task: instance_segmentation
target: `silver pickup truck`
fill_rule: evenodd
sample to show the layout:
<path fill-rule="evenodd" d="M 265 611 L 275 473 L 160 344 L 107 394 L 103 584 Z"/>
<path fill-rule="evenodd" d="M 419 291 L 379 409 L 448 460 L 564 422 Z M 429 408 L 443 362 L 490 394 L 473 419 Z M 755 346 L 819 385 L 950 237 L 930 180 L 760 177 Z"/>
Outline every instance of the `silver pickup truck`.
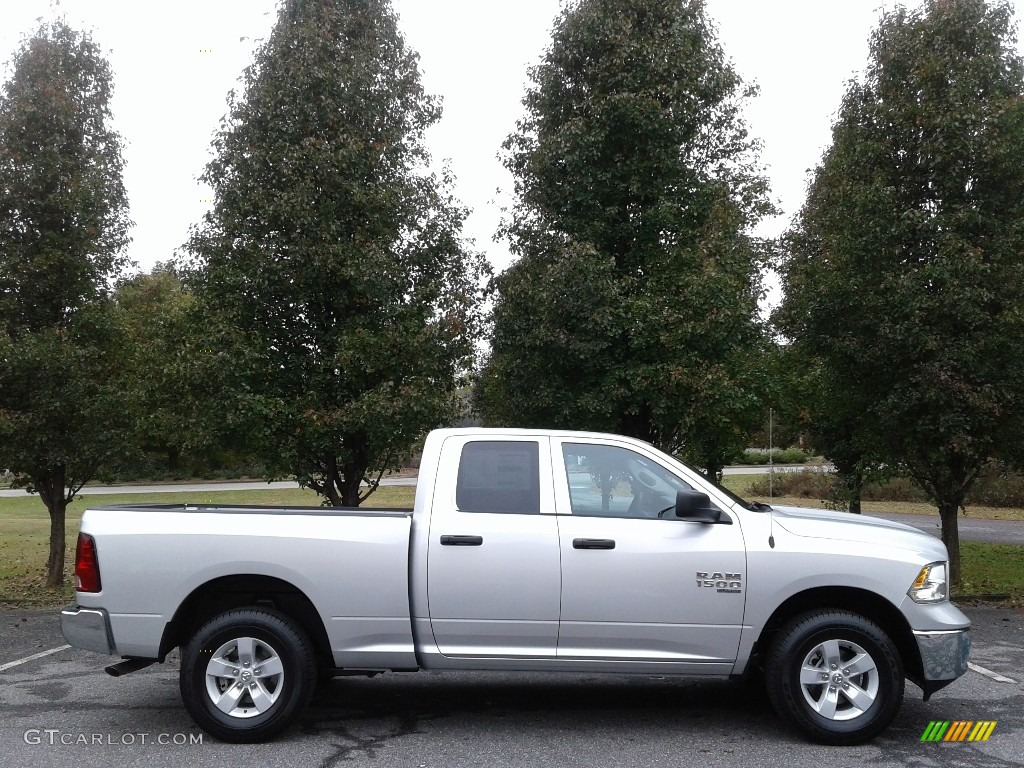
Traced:
<path fill-rule="evenodd" d="M 94 508 L 84 513 L 76 558 L 77 604 L 62 611 L 62 631 L 70 645 L 124 659 L 107 668 L 115 676 L 162 660 L 177 646 L 181 649 L 180 690 L 185 706 L 201 728 L 226 741 L 251 742 L 271 738 L 298 717 L 320 677 L 423 669 L 633 673 L 733 678 L 762 675 L 775 710 L 813 741 L 849 745 L 871 739 L 893 720 L 903 699 L 906 677 L 918 684 L 926 699 L 967 671 L 971 623 L 947 598 L 947 552 L 940 541 L 905 525 L 848 514 L 747 503 L 644 442 L 612 435 L 528 430 L 449 429 L 432 432 L 425 444 L 413 510 L 156 505 Z"/>

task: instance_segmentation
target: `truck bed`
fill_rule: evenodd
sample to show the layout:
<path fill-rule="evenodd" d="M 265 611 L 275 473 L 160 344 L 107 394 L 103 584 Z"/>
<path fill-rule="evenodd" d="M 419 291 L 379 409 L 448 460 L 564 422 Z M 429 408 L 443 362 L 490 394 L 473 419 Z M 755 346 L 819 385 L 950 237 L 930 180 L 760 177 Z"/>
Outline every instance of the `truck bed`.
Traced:
<path fill-rule="evenodd" d="M 166 626 L 190 607 L 190 596 L 220 588 L 232 591 L 247 580 L 281 585 L 283 591 L 293 589 L 307 596 L 321 617 L 337 667 L 415 667 L 408 589 L 412 509 L 385 509 L 186 504 L 113 505 L 90 508 L 83 518 L 83 527 L 96 537 L 99 563 L 103 575 L 102 592 L 78 594 L 80 606 L 102 608 L 108 613 L 118 655 L 157 659 Z"/>

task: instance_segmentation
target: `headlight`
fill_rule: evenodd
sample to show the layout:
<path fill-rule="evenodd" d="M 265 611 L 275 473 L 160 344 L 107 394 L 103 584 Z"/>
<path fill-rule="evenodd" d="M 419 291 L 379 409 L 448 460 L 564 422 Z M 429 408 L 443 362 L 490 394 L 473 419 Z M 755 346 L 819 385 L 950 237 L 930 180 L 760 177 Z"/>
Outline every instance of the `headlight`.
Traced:
<path fill-rule="evenodd" d="M 928 603 L 941 601 L 948 597 L 945 562 L 935 562 L 923 567 L 908 591 L 908 595 L 917 603 Z"/>

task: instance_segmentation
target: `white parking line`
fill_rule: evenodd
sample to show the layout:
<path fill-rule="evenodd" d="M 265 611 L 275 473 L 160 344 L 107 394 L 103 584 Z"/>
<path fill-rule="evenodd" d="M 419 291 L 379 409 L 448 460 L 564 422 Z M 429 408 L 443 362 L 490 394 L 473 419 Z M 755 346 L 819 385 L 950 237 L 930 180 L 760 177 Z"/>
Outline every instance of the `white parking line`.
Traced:
<path fill-rule="evenodd" d="M 43 651 L 17 660 L 0 665 L 0 673 L 9 669 L 34 660 L 72 648 L 70 645 L 62 645 L 62 646 Z"/>
<path fill-rule="evenodd" d="M 980 666 L 971 662 L 968 662 L 968 668 L 997 682 L 1008 683 L 1015 683 L 1016 681 Z"/>

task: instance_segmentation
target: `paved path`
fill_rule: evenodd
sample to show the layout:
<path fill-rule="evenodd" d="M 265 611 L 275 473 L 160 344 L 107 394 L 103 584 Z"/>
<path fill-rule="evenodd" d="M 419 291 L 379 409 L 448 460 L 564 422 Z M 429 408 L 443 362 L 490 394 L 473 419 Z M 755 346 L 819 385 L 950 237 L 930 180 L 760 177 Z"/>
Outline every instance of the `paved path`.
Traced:
<path fill-rule="evenodd" d="M 961 540 L 1024 546 L 1024 521 L 1014 521 L 977 519 L 969 517 L 959 517 L 958 527 Z M 939 514 L 930 515 L 902 514 L 888 514 L 869 512 L 865 515 L 904 523 L 941 538 Z"/>

